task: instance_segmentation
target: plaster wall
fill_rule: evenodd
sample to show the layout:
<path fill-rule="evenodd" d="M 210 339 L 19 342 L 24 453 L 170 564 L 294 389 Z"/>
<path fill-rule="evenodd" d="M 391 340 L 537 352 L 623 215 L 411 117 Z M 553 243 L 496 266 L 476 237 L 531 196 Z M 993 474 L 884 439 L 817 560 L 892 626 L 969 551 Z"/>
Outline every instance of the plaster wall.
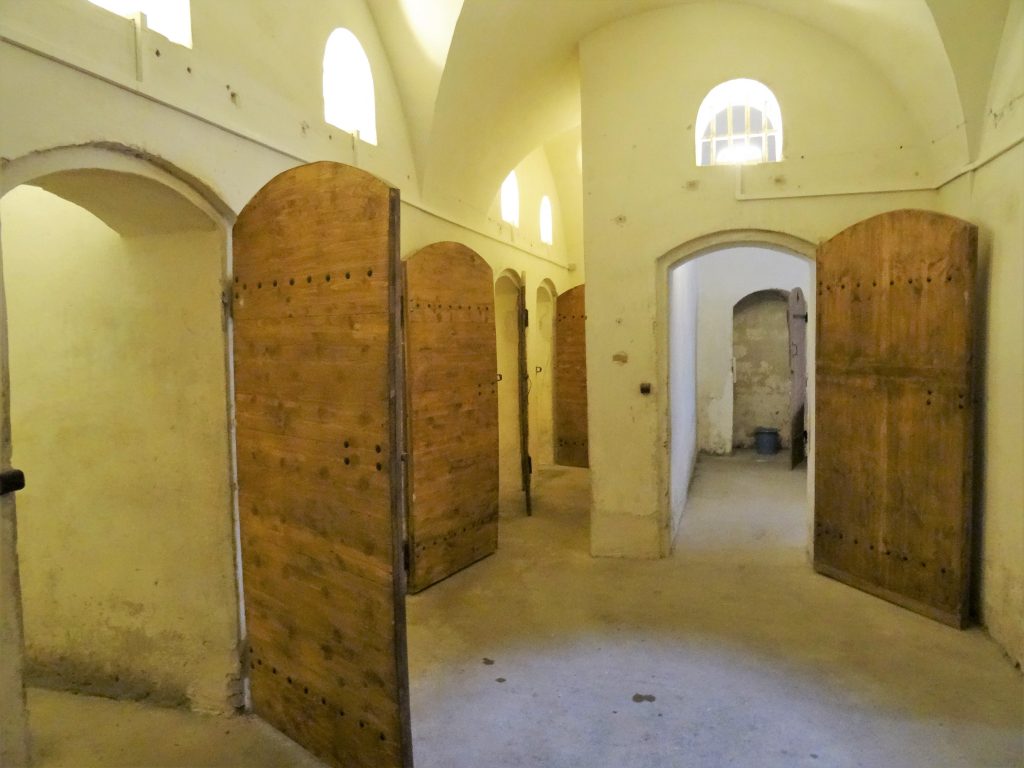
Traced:
<path fill-rule="evenodd" d="M 224 328 L 220 297 L 225 255 L 222 233 L 213 229 L 124 238 L 83 209 L 35 187 L 20 186 L 2 198 L 4 284 L 8 298 L 14 459 L 30 480 L 19 498 L 19 541 L 29 679 L 46 685 L 215 710 L 230 710 L 230 697 L 238 693 L 238 618 L 230 480 Z"/>
<path fill-rule="evenodd" d="M 30 764 L 30 747 L 26 693 L 23 682 L 24 670 L 24 640 L 19 567 L 17 545 L 17 516 L 15 494 L 0 495 L 0 721 L 5 725 L 0 730 L 0 765 L 22 768 Z M 10 399 L 8 361 L 7 326 L 5 322 L 0 327 L 0 470 L 11 468 Z M 0 280 L 0 317 L 6 317 L 6 297 Z M 2 237 L 0 237 L 0 270 L 2 270 Z"/>
<path fill-rule="evenodd" d="M 670 440 L 670 502 L 673 538 L 683 514 L 697 456 L 697 414 L 698 338 L 698 321 L 700 294 L 698 261 L 688 261 L 669 271 L 669 334 Z"/>
<path fill-rule="evenodd" d="M 703 236 L 734 230 L 784 233 L 814 244 L 875 213 L 902 207 L 936 208 L 935 191 L 873 192 L 917 185 L 929 172 L 927 153 L 898 149 L 902 137 L 912 137 L 917 127 L 887 81 L 845 44 L 777 14 L 719 4 L 675 7 L 638 15 L 599 30 L 581 42 L 584 211 L 589 313 L 587 326 L 592 482 L 591 550 L 598 555 L 656 557 L 668 552 L 671 535 L 667 468 L 661 419 L 667 411 L 667 380 L 658 376 L 667 355 L 662 327 L 667 321 L 660 274 L 670 251 Z M 748 167 L 695 167 L 692 126 L 699 105 L 712 86 L 731 77 L 755 75 L 775 91 L 782 107 L 786 136 L 783 163 Z M 655 397 L 644 398 L 638 391 L 639 382 L 658 380 Z M 611 357 L 622 349 L 629 353 L 630 364 L 618 366 Z M 730 29 L 727 37 L 705 34 L 707 29 Z M 841 82 L 843 99 L 831 98 Z"/>
<path fill-rule="evenodd" d="M 200 180 L 235 213 L 275 174 L 306 161 L 331 160 L 363 168 L 401 189 L 403 202 L 470 235 L 481 235 L 542 258 L 559 258 L 560 207 L 546 162 L 526 162 L 519 175 L 524 189 L 549 187 L 555 215 L 555 248 L 539 245 L 539 233 L 510 231 L 489 216 L 494 190 L 486 197 L 421 195 L 400 95 L 373 19 L 363 0 L 305 0 L 285 5 L 271 0 L 230 0 L 193 7 L 193 49 L 186 49 L 144 28 L 136 35 L 133 23 L 82 0 L 0 0 L 0 100 L 20 106 L 0 130 L 0 158 L 14 159 L 47 148 L 102 142 L 137 148 Z M 374 74 L 379 145 L 369 145 L 324 122 L 322 98 L 322 53 L 328 36 L 337 26 L 352 29 L 365 49 Z M 535 219 L 539 196 L 522 210 Z"/>
<path fill-rule="evenodd" d="M 979 281 L 978 346 L 975 461 L 976 507 L 976 554 L 981 566 L 976 572 L 976 598 L 981 620 L 1014 660 L 1024 662 L 1024 386 L 1024 302 L 1024 159 L 1024 97 L 1024 2 L 1012 2 L 997 63 L 980 144 L 994 153 L 1017 142 L 1014 147 L 943 188 L 941 200 L 944 211 L 979 224 Z"/>
<path fill-rule="evenodd" d="M 734 309 L 733 337 L 734 411 L 732 443 L 734 447 L 752 447 L 755 443 L 755 430 L 761 427 L 778 429 L 782 446 L 790 446 L 790 401 L 792 385 L 789 363 L 788 304 L 786 296 L 773 292 L 759 293 L 741 299 Z"/>
<path fill-rule="evenodd" d="M 698 323 L 699 344 L 698 373 L 698 450 L 718 454 L 727 454 L 732 451 L 734 424 L 734 391 L 732 369 L 733 308 L 743 297 L 757 291 L 772 290 L 788 291 L 799 286 L 808 298 L 810 318 L 814 318 L 813 264 L 806 259 L 782 251 L 760 247 L 732 247 L 715 251 L 696 259 L 701 281 L 701 299 Z M 813 379 L 813 338 L 808 338 L 809 379 Z"/>

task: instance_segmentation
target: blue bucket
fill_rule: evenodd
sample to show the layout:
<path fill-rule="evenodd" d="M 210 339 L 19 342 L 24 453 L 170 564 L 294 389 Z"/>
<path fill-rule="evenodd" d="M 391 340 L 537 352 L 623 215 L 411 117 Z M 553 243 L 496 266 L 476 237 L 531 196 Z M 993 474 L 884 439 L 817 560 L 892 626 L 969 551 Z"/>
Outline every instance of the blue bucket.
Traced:
<path fill-rule="evenodd" d="M 780 449 L 780 443 L 779 430 L 775 428 L 758 427 L 755 431 L 755 440 L 756 452 L 761 455 L 775 455 Z"/>

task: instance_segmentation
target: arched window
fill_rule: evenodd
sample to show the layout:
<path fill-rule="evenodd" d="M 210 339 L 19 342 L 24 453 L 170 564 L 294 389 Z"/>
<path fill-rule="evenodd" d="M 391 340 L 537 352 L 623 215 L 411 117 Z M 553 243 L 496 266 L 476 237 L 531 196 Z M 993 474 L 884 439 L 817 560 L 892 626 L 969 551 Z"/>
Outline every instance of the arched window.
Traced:
<path fill-rule="evenodd" d="M 699 166 L 767 162 L 782 160 L 782 119 L 778 102 L 773 93 L 762 83 L 749 79 L 735 79 L 720 84 L 709 92 L 699 108 L 695 127 L 696 161 Z"/>
<path fill-rule="evenodd" d="M 540 237 L 542 242 L 549 245 L 553 245 L 553 229 L 552 206 L 549 196 L 544 195 L 540 202 L 539 215 Z"/>
<path fill-rule="evenodd" d="M 363 48 L 353 33 L 347 29 L 337 28 L 331 33 L 326 45 L 323 62 L 324 121 L 345 131 L 356 135 L 365 142 L 376 145 L 377 141 L 375 99 L 373 79 L 369 61 Z"/>
<path fill-rule="evenodd" d="M 503 182 L 500 189 L 500 205 L 501 219 L 515 227 L 519 227 L 519 210 L 520 206 L 519 195 L 519 186 L 514 169 L 506 178 Z"/>
<path fill-rule="evenodd" d="M 190 0 L 89 0 L 95 5 L 122 16 L 131 17 L 140 12 L 146 14 L 146 27 L 162 35 L 171 41 L 190 48 L 192 47 L 192 35 L 190 9 Z"/>

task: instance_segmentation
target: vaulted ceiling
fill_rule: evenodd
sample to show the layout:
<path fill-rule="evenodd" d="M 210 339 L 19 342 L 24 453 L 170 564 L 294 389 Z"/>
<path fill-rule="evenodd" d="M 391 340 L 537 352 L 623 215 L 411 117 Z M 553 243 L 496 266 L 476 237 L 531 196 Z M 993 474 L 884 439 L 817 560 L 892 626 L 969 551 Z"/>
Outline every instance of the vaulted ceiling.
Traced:
<path fill-rule="evenodd" d="M 579 42 L 596 30 L 631 16 L 700 0 L 367 0 L 390 58 L 405 111 L 422 188 L 434 195 L 493 194 L 504 175 L 529 152 L 580 123 Z M 970 159 L 976 149 L 991 76 L 1009 0 L 730 0 L 731 4 L 782 14 L 859 52 L 866 66 L 874 69 L 900 95 L 926 134 L 957 128 L 963 133 L 963 161 Z"/>

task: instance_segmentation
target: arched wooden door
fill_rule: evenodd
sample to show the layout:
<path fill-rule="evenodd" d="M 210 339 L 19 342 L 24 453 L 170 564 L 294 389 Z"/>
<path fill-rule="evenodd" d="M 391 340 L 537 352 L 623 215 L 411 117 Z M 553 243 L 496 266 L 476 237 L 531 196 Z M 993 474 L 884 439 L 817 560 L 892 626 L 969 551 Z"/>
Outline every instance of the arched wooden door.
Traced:
<path fill-rule="evenodd" d="M 426 247 L 406 260 L 406 337 L 409 443 L 409 508 L 410 590 L 417 592 L 496 551 L 498 530 L 498 421 L 493 274 L 488 264 L 475 252 L 459 243 L 443 242 Z"/>
<path fill-rule="evenodd" d="M 404 444 L 398 243 L 398 191 L 360 170 L 326 161 L 289 170 L 270 181 L 247 205 L 235 223 L 233 306 L 238 483 L 247 637 L 245 652 L 254 711 L 319 757 L 335 766 L 411 766 L 402 551 L 405 519 L 402 460 Z"/>
<path fill-rule="evenodd" d="M 856 224 L 819 247 L 817 269 L 817 347 L 814 565 L 818 571 L 946 623 L 961 627 L 967 619 L 969 599 L 973 413 L 972 377 L 973 359 L 972 329 L 977 231 L 970 223 L 931 212 L 901 209 Z"/>
<path fill-rule="evenodd" d="M 554 424 L 555 428 L 555 464 L 589 467 L 589 459 L 585 319 L 585 285 L 579 285 L 558 296 L 555 326 Z"/>

